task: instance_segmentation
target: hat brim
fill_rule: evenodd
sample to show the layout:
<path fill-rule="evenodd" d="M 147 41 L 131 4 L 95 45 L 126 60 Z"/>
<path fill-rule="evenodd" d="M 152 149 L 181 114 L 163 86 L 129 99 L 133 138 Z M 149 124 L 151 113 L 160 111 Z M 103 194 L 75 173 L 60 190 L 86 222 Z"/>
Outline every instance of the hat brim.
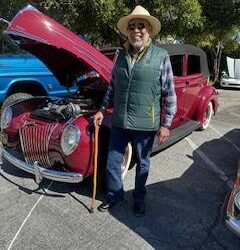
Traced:
<path fill-rule="evenodd" d="M 159 32 L 161 28 L 161 24 L 159 20 L 156 18 L 152 16 L 143 15 L 139 14 L 140 15 L 131 15 L 125 16 L 120 19 L 117 24 L 117 28 L 118 28 L 120 32 L 126 36 L 128 35 L 128 29 L 127 31 L 128 23 L 130 20 L 138 18 L 143 19 L 149 22 L 152 28 L 152 31 L 150 35 L 153 39 Z"/>

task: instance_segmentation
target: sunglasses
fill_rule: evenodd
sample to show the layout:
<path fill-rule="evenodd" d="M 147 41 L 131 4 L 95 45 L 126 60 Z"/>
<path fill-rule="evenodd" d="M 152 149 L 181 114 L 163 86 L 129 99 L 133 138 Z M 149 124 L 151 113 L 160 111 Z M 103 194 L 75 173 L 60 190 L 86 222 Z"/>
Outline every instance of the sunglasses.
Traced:
<path fill-rule="evenodd" d="M 135 22 L 137 23 L 129 23 L 128 26 L 128 30 L 132 30 L 131 31 L 135 29 L 136 28 L 139 30 L 141 30 L 145 28 L 146 27 L 144 23 L 140 22 Z"/>

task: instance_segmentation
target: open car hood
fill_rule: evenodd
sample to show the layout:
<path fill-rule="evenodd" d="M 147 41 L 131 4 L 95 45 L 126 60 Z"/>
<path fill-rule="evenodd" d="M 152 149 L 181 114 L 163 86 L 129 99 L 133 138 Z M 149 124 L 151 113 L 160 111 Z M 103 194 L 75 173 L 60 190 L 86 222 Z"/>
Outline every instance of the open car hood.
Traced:
<path fill-rule="evenodd" d="M 107 82 L 109 82 L 112 68 L 113 66 L 113 62 L 95 48 L 78 36 L 57 22 L 42 13 L 30 5 L 29 5 L 17 13 L 4 32 L 7 34 L 18 43 L 20 47 L 28 51 L 45 63 L 62 85 L 67 86 L 72 86 L 79 76 L 83 74 L 94 70 Z"/>

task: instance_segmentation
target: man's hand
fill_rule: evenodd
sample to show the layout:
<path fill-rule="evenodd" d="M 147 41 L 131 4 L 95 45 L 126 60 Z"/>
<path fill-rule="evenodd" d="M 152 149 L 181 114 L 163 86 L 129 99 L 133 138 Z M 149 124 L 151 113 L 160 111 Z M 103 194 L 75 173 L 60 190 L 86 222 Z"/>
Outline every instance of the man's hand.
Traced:
<path fill-rule="evenodd" d="M 102 123 L 104 116 L 104 112 L 102 111 L 98 111 L 93 117 L 94 124 L 95 128 L 98 124 L 99 127 Z"/>
<path fill-rule="evenodd" d="M 170 130 L 169 129 L 165 127 L 161 127 L 156 133 L 156 137 L 157 135 L 159 139 L 158 138 L 158 143 L 159 145 L 164 142 L 168 140 L 170 134 Z"/>

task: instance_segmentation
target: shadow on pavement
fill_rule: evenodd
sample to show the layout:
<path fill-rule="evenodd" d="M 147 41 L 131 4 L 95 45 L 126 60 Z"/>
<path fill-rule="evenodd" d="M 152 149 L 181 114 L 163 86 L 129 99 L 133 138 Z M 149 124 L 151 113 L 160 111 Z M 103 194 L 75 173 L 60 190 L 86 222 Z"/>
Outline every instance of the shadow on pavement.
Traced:
<path fill-rule="evenodd" d="M 202 158 L 202 152 L 228 177 L 233 180 L 236 174 L 239 151 L 230 143 L 225 139 L 233 141 L 240 149 L 240 129 L 235 129 L 224 135 L 224 138 L 216 139 L 202 144 L 198 149 L 194 151 L 192 156 L 186 156 L 192 158 L 193 163 L 189 169 L 179 178 L 153 184 L 147 186 L 147 193 L 146 204 L 147 208 L 146 215 L 141 218 L 135 217 L 132 212 L 132 199 L 131 191 L 126 193 L 126 202 L 116 207 L 111 211 L 111 215 L 113 216 L 143 238 L 155 249 L 240 249 L 240 239 L 238 238 L 227 229 L 221 217 L 221 210 L 222 204 L 226 195 L 230 190 L 225 181 L 221 180 L 218 175 L 213 172 Z"/>
<path fill-rule="evenodd" d="M 240 129 L 234 129 L 221 138 L 206 142 L 193 152 L 192 156 L 186 155 L 194 161 L 190 167 L 181 177 L 153 184 L 147 186 L 147 195 L 146 199 L 147 211 L 145 216 L 140 218 L 134 216 L 132 209 L 132 199 L 131 190 L 125 193 L 126 200 L 118 206 L 114 207 L 110 212 L 116 219 L 141 237 L 155 249 L 240 249 L 240 239 L 238 238 L 227 229 L 221 218 L 220 209 L 226 195 L 230 190 L 225 181 L 221 180 L 218 175 L 212 171 L 203 159 L 200 152 L 204 153 L 229 179 L 234 180 L 236 173 L 239 154 L 237 147 L 240 148 Z M 92 179 L 88 178 L 79 184 L 66 184 L 55 182 L 54 181 L 49 190 L 56 192 L 55 194 L 44 194 L 55 197 L 63 197 L 68 194 L 81 205 L 89 211 L 88 204 L 84 204 L 74 193 L 86 196 L 91 198 L 92 192 Z M 45 180 L 41 183 L 39 189 L 31 190 L 16 183 L 1 174 L 3 178 L 17 186 L 26 193 L 37 192 L 41 189 L 47 188 L 50 182 Z M 3 168 L 3 172 L 26 178 L 32 178 L 32 175 L 26 173 L 12 166 Z M 98 200 L 103 200 L 104 193 L 99 191 L 97 195 Z"/>

